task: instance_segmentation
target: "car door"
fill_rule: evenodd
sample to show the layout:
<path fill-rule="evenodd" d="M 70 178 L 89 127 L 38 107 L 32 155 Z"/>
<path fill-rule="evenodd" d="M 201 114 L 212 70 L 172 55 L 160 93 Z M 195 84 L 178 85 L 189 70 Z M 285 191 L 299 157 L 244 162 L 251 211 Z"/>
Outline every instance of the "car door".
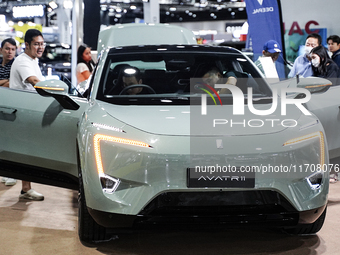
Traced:
<path fill-rule="evenodd" d="M 9 89 L 0 87 L 0 163 L 5 164 L 4 162 L 13 162 L 24 168 L 27 165 L 45 169 L 61 171 L 77 177 L 76 145 L 77 124 L 80 118 L 88 104 L 87 99 L 83 98 L 72 97 L 76 103 L 80 106 L 78 110 L 65 110 L 53 97 L 44 97 L 35 92 Z"/>
<path fill-rule="evenodd" d="M 330 152 L 330 158 L 334 158 L 340 156 L 340 99 L 340 86 L 331 86 L 326 92 L 320 93 L 313 93 L 311 99 L 306 104 L 306 108 L 317 116 L 321 122 L 324 128 L 326 134 L 329 152 Z"/>

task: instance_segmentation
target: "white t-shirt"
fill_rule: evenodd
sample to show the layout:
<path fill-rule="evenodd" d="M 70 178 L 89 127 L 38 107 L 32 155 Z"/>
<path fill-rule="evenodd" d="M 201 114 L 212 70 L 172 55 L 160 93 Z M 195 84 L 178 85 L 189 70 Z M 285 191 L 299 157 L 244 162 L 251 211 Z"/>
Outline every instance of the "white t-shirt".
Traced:
<path fill-rule="evenodd" d="M 89 71 L 89 70 L 88 66 L 84 63 L 80 62 L 82 63 L 78 63 L 76 67 L 76 71 L 77 73 L 81 73 L 85 71 Z"/>
<path fill-rule="evenodd" d="M 12 65 L 10 75 L 10 82 L 9 87 L 13 89 L 15 89 L 30 90 L 35 91 L 34 87 L 29 83 L 24 81 L 28 78 L 32 76 L 36 76 L 40 81 L 44 80 L 44 78 L 41 72 L 38 62 L 38 58 L 33 59 L 25 53 L 21 53 L 17 58 L 16 57 Z"/>

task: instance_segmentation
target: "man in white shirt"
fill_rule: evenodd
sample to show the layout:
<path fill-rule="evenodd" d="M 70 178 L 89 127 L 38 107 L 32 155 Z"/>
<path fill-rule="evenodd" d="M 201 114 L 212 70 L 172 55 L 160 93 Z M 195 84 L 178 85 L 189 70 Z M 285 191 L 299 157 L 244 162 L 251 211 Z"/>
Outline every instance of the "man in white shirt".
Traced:
<path fill-rule="evenodd" d="M 41 71 L 38 64 L 38 60 L 42 55 L 45 49 L 45 44 L 44 39 L 40 31 L 35 29 L 29 29 L 25 34 L 25 51 L 15 59 L 12 65 L 10 75 L 10 80 L 9 87 L 13 89 L 18 89 L 35 91 L 34 85 L 43 79 Z M 26 181 L 22 181 L 22 190 L 19 198 L 21 198 L 40 201 L 40 200 L 44 200 L 44 196 L 31 188 L 31 183 Z"/>
<path fill-rule="evenodd" d="M 25 37 L 25 51 L 14 60 L 16 61 L 13 62 L 10 74 L 10 88 L 16 89 L 31 90 L 35 91 L 34 86 L 36 83 L 43 79 L 38 60 L 42 55 L 45 49 L 45 45 L 43 37 L 40 31 L 35 29 L 31 29 L 26 32 Z"/>

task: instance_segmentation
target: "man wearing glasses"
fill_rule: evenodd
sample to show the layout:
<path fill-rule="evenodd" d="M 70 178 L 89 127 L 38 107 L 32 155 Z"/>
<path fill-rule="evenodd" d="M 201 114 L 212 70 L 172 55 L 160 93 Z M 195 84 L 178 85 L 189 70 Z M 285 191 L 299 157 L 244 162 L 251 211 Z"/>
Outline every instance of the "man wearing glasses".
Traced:
<path fill-rule="evenodd" d="M 10 81 L 9 86 L 11 89 L 15 89 L 35 91 L 34 85 L 43 79 L 43 78 L 38 62 L 38 60 L 42 55 L 45 49 L 45 45 L 44 40 L 42 34 L 39 30 L 33 29 L 29 29 L 25 34 L 25 51 L 16 58 L 15 59 L 12 65 L 10 73 Z M 22 180 L 22 189 L 19 198 L 34 200 L 39 201 L 44 200 L 44 196 L 31 188 L 31 182 L 25 181 Z"/>

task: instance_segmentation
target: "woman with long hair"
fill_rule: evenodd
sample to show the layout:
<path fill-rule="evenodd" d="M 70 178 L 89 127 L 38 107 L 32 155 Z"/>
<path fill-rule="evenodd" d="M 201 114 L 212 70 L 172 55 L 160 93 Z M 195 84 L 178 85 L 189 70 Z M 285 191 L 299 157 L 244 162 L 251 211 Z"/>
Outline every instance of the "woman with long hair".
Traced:
<path fill-rule="evenodd" d="M 333 85 L 339 85 L 340 79 L 340 73 L 339 68 L 335 62 L 330 58 L 326 50 L 323 46 L 318 46 L 314 48 L 313 48 L 310 53 L 311 60 L 313 73 L 313 76 L 324 78 L 325 78 L 331 81 Z"/>
<path fill-rule="evenodd" d="M 77 84 L 88 79 L 92 72 L 95 65 L 91 55 L 91 49 L 89 46 L 85 45 L 81 45 L 78 49 L 77 54 L 77 63 L 76 70 Z"/>

